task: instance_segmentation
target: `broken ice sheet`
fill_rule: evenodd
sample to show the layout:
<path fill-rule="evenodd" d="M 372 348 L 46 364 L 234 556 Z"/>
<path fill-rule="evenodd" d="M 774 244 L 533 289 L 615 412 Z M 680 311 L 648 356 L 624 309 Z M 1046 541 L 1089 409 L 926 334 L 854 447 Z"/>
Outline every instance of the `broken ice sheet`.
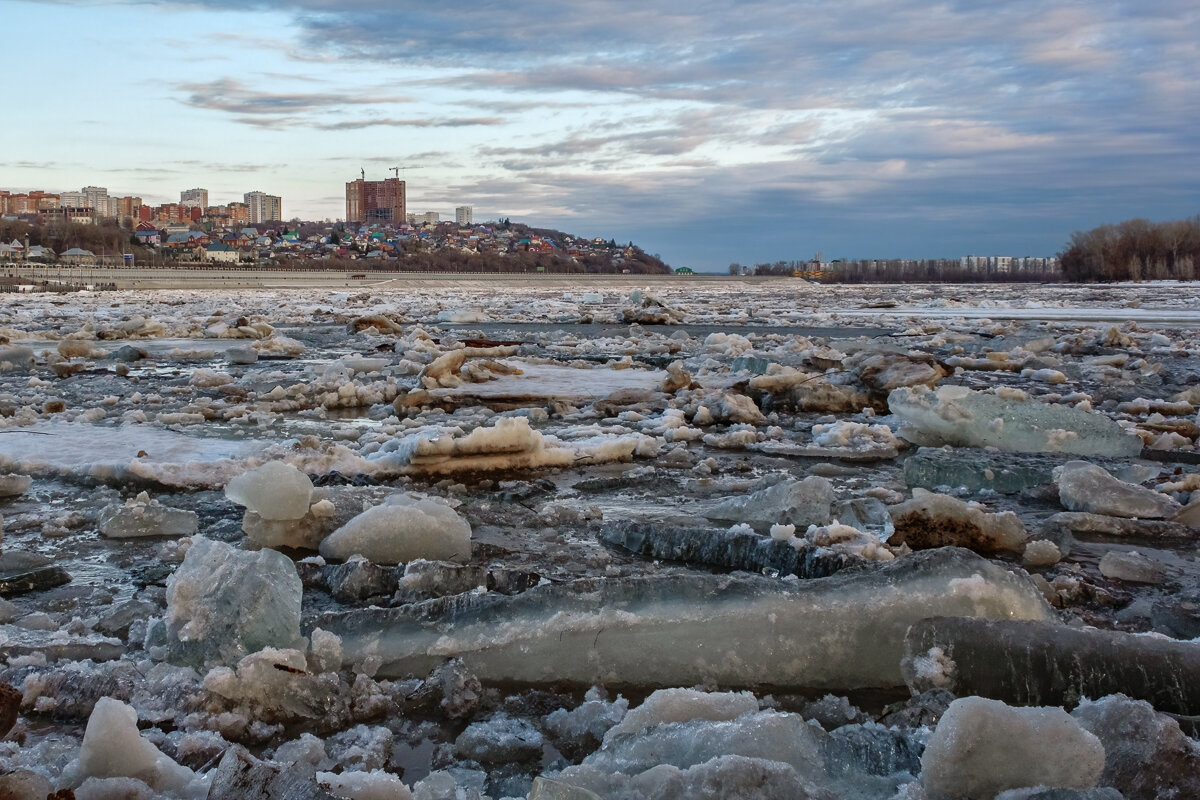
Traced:
<path fill-rule="evenodd" d="M 528 404 L 540 400 L 555 400 L 581 406 L 624 389 L 658 390 L 668 376 L 665 370 L 593 368 L 588 369 L 555 364 L 541 364 L 512 359 L 500 362 L 517 370 L 518 374 L 503 374 L 483 383 L 467 383 L 451 388 L 432 388 L 428 394 L 435 399 L 470 397 L 488 403 L 510 400 L 519 400 Z"/>
<path fill-rule="evenodd" d="M 222 486 L 242 469 L 241 460 L 264 450 L 268 443 L 260 440 L 196 436 L 149 425 L 111 426 L 53 420 L 45 420 L 26 428 L 17 428 L 0 438 L 0 468 L 36 476 L 51 476 L 76 480 L 87 479 L 121 484 L 132 479 L 148 481 L 167 486 L 193 488 Z"/>
<path fill-rule="evenodd" d="M 974 391 L 962 386 L 942 386 L 935 390 L 920 386 L 893 390 L 888 398 L 889 409 L 901 420 L 900 436 L 918 445 L 929 446 L 945 445 L 981 447 L 992 446 L 1002 450 L 1030 452 L 1061 452 L 1084 456 L 1135 457 L 1142 451 L 1141 439 L 1129 433 L 1108 417 L 1070 407 L 1039 402 L 1016 390 L 1002 388 L 995 393 Z"/>
<path fill-rule="evenodd" d="M 963 488 L 972 492 L 987 489 L 1004 494 L 1015 494 L 1027 488 L 1052 482 L 1054 468 L 1062 463 L 1063 457 L 1050 454 L 1020 454 L 999 452 L 982 455 L 975 449 L 922 447 L 904 460 L 904 479 L 907 486 L 935 490 L 942 487 Z"/>
<path fill-rule="evenodd" d="M 691 685 L 713 681 L 726 686 L 763 685 L 822 688 L 886 687 L 900 685 L 899 662 L 905 630 L 918 619 L 937 615 L 1048 619 L 1051 611 L 1033 584 L 963 549 L 941 548 L 898 559 L 879 568 L 795 583 L 751 576 L 663 575 L 647 578 L 581 580 L 567 585 L 542 585 L 517 596 L 463 596 L 396 609 L 366 609 L 322 614 L 315 624 L 342 637 L 347 664 L 378 658 L 381 676 L 422 676 L 447 657 L 460 657 L 481 680 L 545 683 L 563 680 L 584 684 Z"/>

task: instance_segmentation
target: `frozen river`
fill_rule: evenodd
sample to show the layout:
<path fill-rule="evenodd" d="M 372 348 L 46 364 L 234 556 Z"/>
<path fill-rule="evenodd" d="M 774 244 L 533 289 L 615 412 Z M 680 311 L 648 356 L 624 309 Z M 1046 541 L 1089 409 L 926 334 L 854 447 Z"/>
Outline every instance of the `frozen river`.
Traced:
<path fill-rule="evenodd" d="M 816 286 L 797 281 L 594 280 L 575 283 L 555 281 L 393 281 L 293 288 L 135 290 L 0 298 L 1 678 L 18 719 L 0 748 L 0 796 L 37 797 L 68 788 L 78 797 L 269 797 L 271 782 L 299 787 L 297 797 L 537 798 L 846 797 L 898 800 L 1200 796 L 1200 744 L 1190 738 L 1200 707 L 1200 450 L 1200 288 L 1189 284 L 1098 286 Z"/>

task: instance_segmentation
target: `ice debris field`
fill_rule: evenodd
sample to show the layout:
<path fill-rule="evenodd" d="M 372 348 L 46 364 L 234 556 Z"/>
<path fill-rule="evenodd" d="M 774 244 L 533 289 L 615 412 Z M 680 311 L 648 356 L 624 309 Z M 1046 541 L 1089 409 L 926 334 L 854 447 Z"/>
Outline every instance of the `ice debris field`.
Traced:
<path fill-rule="evenodd" d="M 7 296 L 0 300 L 0 798 L 249 798 L 401 800 L 720 798 L 915 800 L 1143 800 L 1200 797 L 1200 562 L 1200 291 L 1194 285 L 822 287 L 786 279 L 774 283 L 623 286 L 461 288 L 125 292 Z"/>

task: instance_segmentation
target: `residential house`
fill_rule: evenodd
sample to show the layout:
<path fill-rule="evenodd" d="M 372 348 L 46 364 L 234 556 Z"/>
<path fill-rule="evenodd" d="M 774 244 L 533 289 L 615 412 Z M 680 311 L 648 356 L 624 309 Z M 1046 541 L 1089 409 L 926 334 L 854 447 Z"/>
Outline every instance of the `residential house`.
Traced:
<path fill-rule="evenodd" d="M 203 257 L 205 261 L 224 263 L 238 263 L 240 256 L 238 251 L 224 242 L 215 242 L 206 246 L 203 251 Z"/>
<path fill-rule="evenodd" d="M 161 235 L 159 229 L 152 223 L 143 221 L 138 223 L 134 230 L 134 234 L 142 245 L 158 245 L 161 240 Z"/>
<path fill-rule="evenodd" d="M 70 265 L 95 265 L 97 260 L 95 254 L 89 250 L 78 248 L 72 248 L 65 251 L 61 254 L 60 261 L 65 264 Z"/>

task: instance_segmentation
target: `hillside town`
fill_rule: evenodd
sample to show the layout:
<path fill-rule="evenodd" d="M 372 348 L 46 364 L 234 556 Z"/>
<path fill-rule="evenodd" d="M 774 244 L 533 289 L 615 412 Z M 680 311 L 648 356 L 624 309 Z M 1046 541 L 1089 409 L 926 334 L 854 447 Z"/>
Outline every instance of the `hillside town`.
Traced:
<path fill-rule="evenodd" d="M 403 180 L 367 181 L 362 179 L 347 184 L 347 214 L 344 220 L 318 222 L 284 221 L 282 198 L 259 191 L 246 193 L 242 201 L 212 206 L 206 189 L 182 190 L 179 203 L 148 205 L 138 197 L 110 197 L 106 188 L 90 186 L 79 192 L 0 192 L 0 261 L 106 266 L 176 264 L 222 266 L 249 265 L 323 268 L 357 261 L 355 269 L 390 270 L 494 271 L 667 272 L 670 268 L 632 243 L 535 228 L 506 219 L 476 224 L 471 205 L 457 206 L 452 219 L 442 220 L 440 211 L 407 212 Z M 63 243 L 103 240 L 102 230 L 124 232 L 107 237 L 107 245 L 96 249 L 78 245 L 57 249 L 44 240 L 55 230 Z M 74 228 L 73 237 L 62 232 Z"/>
<path fill-rule="evenodd" d="M 365 172 L 345 185 L 345 218 L 320 222 L 284 221 L 282 197 L 259 191 L 246 192 L 240 201 L 210 205 L 208 189 L 196 188 L 181 191 L 179 202 L 150 205 L 137 196 L 110 196 L 106 187 L 87 186 L 77 192 L 0 191 L 0 263 L 38 263 L 87 266 L 174 265 L 221 267 L 245 266 L 384 271 L 665 273 L 672 270 L 656 256 L 649 255 L 631 242 L 620 244 L 611 238 L 579 236 L 513 222 L 506 218 L 476 224 L 472 205 L 460 205 L 445 221 L 439 211 L 409 212 L 405 180 L 367 180 Z M 787 276 L 837 282 L 907 282 L 929 280 L 1058 280 L 1062 273 L 1058 257 L 969 256 L 947 259 L 827 259 L 820 252 L 810 259 L 745 265 L 730 264 L 730 275 Z M 692 269 L 678 266 L 675 273 L 690 274 Z"/>

